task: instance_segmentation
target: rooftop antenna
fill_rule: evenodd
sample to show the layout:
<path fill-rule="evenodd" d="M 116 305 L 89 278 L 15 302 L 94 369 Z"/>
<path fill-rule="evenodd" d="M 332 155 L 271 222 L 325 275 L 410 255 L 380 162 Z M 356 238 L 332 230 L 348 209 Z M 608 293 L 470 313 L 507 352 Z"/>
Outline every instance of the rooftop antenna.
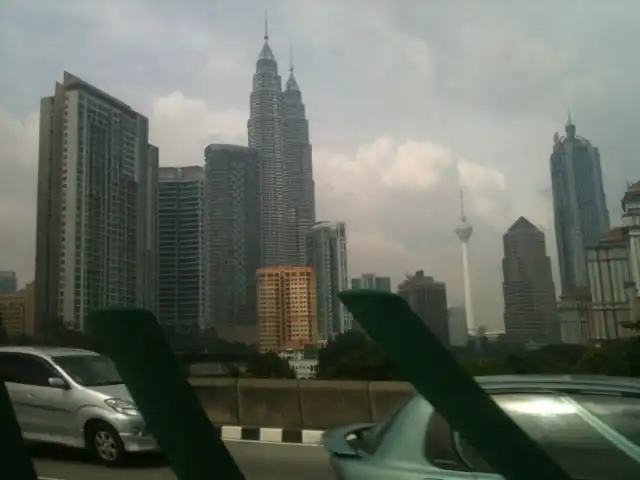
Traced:
<path fill-rule="evenodd" d="M 265 9 L 264 16 L 264 40 L 267 41 L 268 41 L 269 37 L 268 32 L 268 10 Z"/>
<path fill-rule="evenodd" d="M 289 50 L 289 56 L 290 66 L 289 70 L 292 74 L 294 70 L 293 57 L 293 52 L 292 45 L 290 45 Z"/>

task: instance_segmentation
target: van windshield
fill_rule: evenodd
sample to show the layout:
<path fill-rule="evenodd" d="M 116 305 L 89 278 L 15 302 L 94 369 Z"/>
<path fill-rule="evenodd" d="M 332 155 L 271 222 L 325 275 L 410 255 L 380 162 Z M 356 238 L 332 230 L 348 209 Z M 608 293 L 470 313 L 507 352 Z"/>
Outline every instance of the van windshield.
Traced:
<path fill-rule="evenodd" d="M 114 363 L 110 358 L 103 355 L 68 355 L 66 356 L 57 356 L 53 357 L 53 361 L 61 368 L 77 383 L 84 386 L 101 386 L 122 384 L 123 382 Z"/>

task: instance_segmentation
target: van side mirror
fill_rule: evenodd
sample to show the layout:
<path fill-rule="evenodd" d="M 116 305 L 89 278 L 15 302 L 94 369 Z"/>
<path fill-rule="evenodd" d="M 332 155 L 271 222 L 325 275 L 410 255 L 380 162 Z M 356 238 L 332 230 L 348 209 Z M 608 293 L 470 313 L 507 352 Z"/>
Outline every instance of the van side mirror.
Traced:
<path fill-rule="evenodd" d="M 55 388 L 66 389 L 70 388 L 69 387 L 65 381 L 61 378 L 57 377 L 50 377 L 48 380 L 48 385 Z"/>

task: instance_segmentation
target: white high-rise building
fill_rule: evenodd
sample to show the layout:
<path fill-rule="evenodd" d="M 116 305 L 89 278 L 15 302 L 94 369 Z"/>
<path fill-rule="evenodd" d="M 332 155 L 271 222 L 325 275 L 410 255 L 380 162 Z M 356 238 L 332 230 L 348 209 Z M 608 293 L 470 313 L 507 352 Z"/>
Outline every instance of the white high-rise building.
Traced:
<path fill-rule="evenodd" d="M 157 294 L 155 282 L 148 281 L 155 266 L 154 222 L 148 218 L 156 213 L 156 197 L 153 193 L 157 176 L 157 152 L 148 145 L 148 120 L 129 106 L 65 71 L 63 82 L 56 84 L 54 96 L 41 99 L 37 205 L 36 273 L 36 334 L 62 319 L 69 328 L 84 330 L 86 317 L 93 308 L 108 306 L 137 306 L 155 309 Z"/>
<path fill-rule="evenodd" d="M 463 270 L 464 292 L 465 308 L 467 327 L 470 335 L 475 336 L 477 332 L 477 327 L 475 323 L 472 296 L 470 274 L 469 260 L 468 243 L 473 232 L 473 226 L 468 222 L 464 212 L 464 202 L 463 193 L 461 189 L 460 194 L 461 209 L 460 218 L 460 223 L 455 227 L 455 232 L 461 242 Z"/>
<path fill-rule="evenodd" d="M 159 171 L 159 212 L 158 216 L 159 244 L 158 276 L 159 290 L 159 321 L 162 325 L 179 331 L 204 328 L 204 310 L 205 306 L 204 285 L 205 281 L 204 266 L 204 168 L 199 166 L 187 167 L 162 167 Z"/>
<path fill-rule="evenodd" d="M 338 334 L 343 333 L 352 329 L 352 317 L 338 298 L 337 293 L 349 289 L 349 278 L 347 268 L 347 248 L 346 227 L 344 222 L 318 222 L 307 235 L 307 257 L 314 270 L 316 289 L 316 299 L 319 341 L 326 341 Z"/>

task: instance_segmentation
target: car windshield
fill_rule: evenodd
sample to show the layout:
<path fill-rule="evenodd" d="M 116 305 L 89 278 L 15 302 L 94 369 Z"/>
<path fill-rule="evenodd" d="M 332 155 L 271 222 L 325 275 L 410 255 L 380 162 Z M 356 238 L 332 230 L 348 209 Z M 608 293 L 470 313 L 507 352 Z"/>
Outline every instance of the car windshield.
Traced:
<path fill-rule="evenodd" d="M 597 395 L 571 395 L 575 400 L 590 413 L 636 445 L 640 447 L 640 396 L 619 396 Z"/>
<path fill-rule="evenodd" d="M 115 365 L 111 359 L 103 355 L 67 355 L 53 357 L 53 361 L 61 368 L 77 383 L 84 386 L 102 386 L 119 384 L 123 383 Z"/>

